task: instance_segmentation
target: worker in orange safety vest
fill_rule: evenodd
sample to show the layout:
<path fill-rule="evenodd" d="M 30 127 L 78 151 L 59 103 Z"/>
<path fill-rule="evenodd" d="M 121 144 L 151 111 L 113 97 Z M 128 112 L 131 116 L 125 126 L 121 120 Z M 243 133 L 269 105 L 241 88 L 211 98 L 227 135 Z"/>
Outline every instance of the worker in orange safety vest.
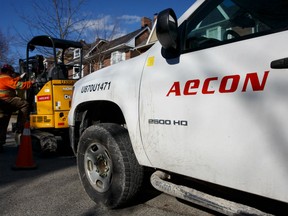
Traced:
<path fill-rule="evenodd" d="M 1 69 L 0 78 L 0 152 L 4 151 L 3 150 L 3 146 L 6 142 L 6 137 L 8 125 L 11 117 L 12 113 L 18 111 L 16 129 L 15 134 L 21 134 L 23 130 L 25 122 L 29 119 L 29 104 L 26 100 L 21 98 L 16 95 L 16 90 L 24 90 L 28 89 L 32 86 L 35 81 L 21 81 L 21 80 L 25 74 L 17 77 L 14 76 L 15 74 L 14 68 L 8 64 L 4 64 Z"/>

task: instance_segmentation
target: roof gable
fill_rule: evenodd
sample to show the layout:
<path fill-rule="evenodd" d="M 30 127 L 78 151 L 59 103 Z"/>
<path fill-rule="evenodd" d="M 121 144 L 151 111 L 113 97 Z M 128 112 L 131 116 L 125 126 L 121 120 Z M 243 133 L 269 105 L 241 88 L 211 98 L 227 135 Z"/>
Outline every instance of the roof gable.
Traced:
<path fill-rule="evenodd" d="M 100 46 L 104 46 L 102 45 L 109 42 L 108 41 L 103 39 L 98 38 L 95 42 L 90 45 L 91 48 L 86 52 L 85 57 L 87 57 L 92 54 L 93 54 L 95 50 L 99 49 Z"/>
<path fill-rule="evenodd" d="M 133 48 L 136 46 L 135 43 L 135 39 L 140 35 L 146 31 L 148 30 L 150 33 L 150 28 L 146 26 L 147 27 L 141 28 L 128 34 L 110 41 L 111 42 L 104 40 L 102 40 L 102 44 L 101 51 L 109 52 L 110 51 L 116 50 L 122 47 L 123 48 L 128 47 Z M 98 42 L 94 42 L 94 47 L 92 44 L 90 51 L 89 49 L 85 57 L 87 57 L 90 55 L 94 55 L 91 53 L 95 53 L 94 51 L 97 49 L 100 44 L 101 40 L 97 43 Z M 105 41 L 105 44 L 103 44 L 104 42 Z"/>
<path fill-rule="evenodd" d="M 132 45 L 131 42 L 131 41 L 135 41 L 135 38 L 140 35 L 140 34 L 148 29 L 150 30 L 149 27 L 144 27 L 146 28 L 142 28 L 128 34 L 116 39 L 112 40 L 109 44 L 109 48 L 112 48 L 118 46 L 122 44 L 131 44 L 134 48 L 135 44 Z"/>

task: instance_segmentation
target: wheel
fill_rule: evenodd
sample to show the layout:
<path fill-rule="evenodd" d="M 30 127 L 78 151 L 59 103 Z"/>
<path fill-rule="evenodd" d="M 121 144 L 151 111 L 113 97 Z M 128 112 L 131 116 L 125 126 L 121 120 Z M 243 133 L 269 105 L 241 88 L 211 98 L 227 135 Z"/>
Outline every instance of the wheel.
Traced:
<path fill-rule="evenodd" d="M 99 124 L 88 127 L 83 133 L 79 141 L 77 156 L 77 163 L 80 179 L 86 192 L 93 201 L 98 204 L 103 205 L 110 209 L 120 207 L 126 204 L 134 197 L 141 187 L 143 176 L 143 168 L 138 163 L 133 151 L 128 132 L 126 129 L 116 124 Z"/>
<path fill-rule="evenodd" d="M 51 133 L 39 130 L 33 130 L 32 129 L 31 134 L 33 149 L 34 151 L 39 153 L 43 156 L 54 156 L 56 152 L 57 148 L 57 141 L 55 136 Z"/>

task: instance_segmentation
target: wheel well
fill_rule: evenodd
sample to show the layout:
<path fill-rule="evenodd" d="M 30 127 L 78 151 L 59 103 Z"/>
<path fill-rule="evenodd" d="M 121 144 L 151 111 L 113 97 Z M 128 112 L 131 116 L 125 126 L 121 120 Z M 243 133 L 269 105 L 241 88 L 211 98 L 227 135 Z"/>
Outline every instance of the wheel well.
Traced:
<path fill-rule="evenodd" d="M 114 123 L 122 125 L 126 124 L 122 111 L 118 105 L 112 102 L 108 101 L 94 101 L 92 102 L 88 102 L 84 104 L 79 105 L 75 112 L 76 120 L 75 119 L 74 138 L 74 152 L 77 152 L 77 147 L 79 139 L 81 135 L 84 131 L 87 128 L 92 125 L 102 123 Z"/>

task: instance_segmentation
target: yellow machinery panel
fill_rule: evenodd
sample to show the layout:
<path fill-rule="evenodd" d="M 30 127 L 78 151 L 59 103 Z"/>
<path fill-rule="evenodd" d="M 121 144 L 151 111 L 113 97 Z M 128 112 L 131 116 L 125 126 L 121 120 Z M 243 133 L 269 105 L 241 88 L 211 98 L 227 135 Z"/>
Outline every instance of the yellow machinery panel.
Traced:
<path fill-rule="evenodd" d="M 74 84 L 76 82 L 73 80 L 54 80 L 52 81 L 53 91 L 53 103 L 54 101 L 53 107 L 55 111 L 65 111 L 70 110 L 71 105 L 72 91 L 73 86 L 72 83 Z"/>
<path fill-rule="evenodd" d="M 30 117 L 30 124 L 31 128 L 54 128 L 54 115 L 37 115 L 31 114 Z"/>
<path fill-rule="evenodd" d="M 35 100 L 37 108 L 37 114 L 40 115 L 53 115 L 52 98 L 52 88 L 51 81 L 50 81 L 45 84 L 35 97 Z"/>
<path fill-rule="evenodd" d="M 61 112 L 56 111 L 54 116 L 55 122 L 55 128 L 68 128 L 68 115 L 69 111 L 59 111 Z"/>
<path fill-rule="evenodd" d="M 36 109 L 36 113 L 30 114 L 30 121 L 31 127 L 36 128 L 68 128 L 68 115 L 71 105 L 72 92 L 73 86 L 76 80 L 51 80 L 46 83 L 41 89 L 35 97 Z"/>

